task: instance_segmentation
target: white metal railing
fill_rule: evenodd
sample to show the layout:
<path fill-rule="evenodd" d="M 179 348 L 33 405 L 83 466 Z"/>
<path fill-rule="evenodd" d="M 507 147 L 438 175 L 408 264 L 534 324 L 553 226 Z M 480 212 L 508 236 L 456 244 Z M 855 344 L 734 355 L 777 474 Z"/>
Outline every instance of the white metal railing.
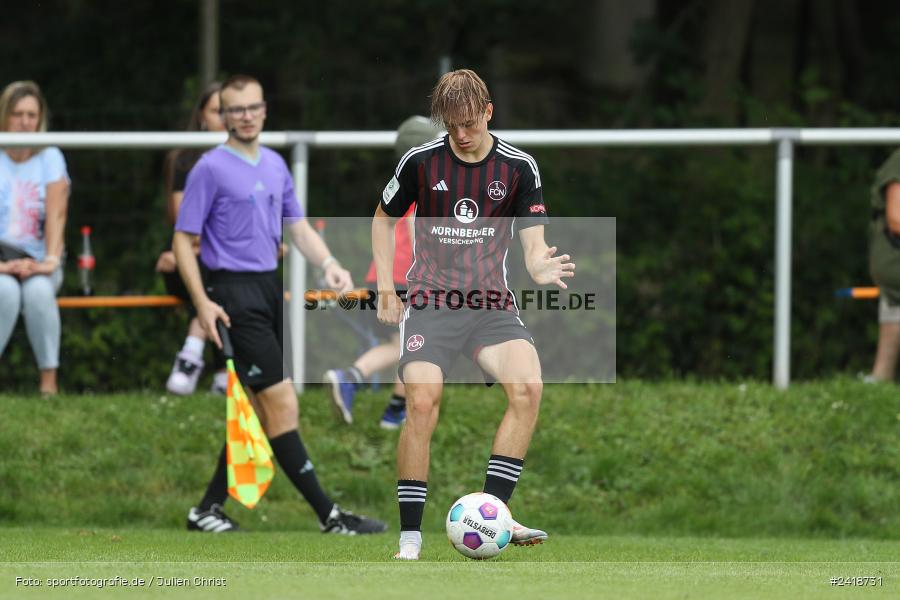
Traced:
<path fill-rule="evenodd" d="M 718 146 L 774 145 L 776 149 L 775 230 L 775 303 L 773 365 L 773 384 L 779 388 L 787 388 L 790 380 L 790 321 L 793 152 L 795 145 L 831 145 L 900 144 L 900 128 L 820 128 L 812 129 L 768 128 L 761 129 L 573 130 L 514 130 L 493 132 L 511 143 L 527 147 Z M 58 146 L 65 149 L 91 149 L 114 148 L 147 149 L 212 146 L 225 140 L 225 134 L 204 132 L 51 132 L 34 134 L 0 133 L 0 147 L 23 146 Z M 308 169 L 310 148 L 387 148 L 393 145 L 396 135 L 395 131 L 282 131 L 262 133 L 261 142 L 266 145 L 283 148 L 292 147 L 292 169 L 297 197 L 305 213 L 308 203 Z M 299 390 L 305 378 L 305 315 L 299 302 L 291 302 L 290 311 L 294 377 Z M 289 277 L 292 297 L 303 298 L 306 263 L 293 246 L 289 255 Z"/>

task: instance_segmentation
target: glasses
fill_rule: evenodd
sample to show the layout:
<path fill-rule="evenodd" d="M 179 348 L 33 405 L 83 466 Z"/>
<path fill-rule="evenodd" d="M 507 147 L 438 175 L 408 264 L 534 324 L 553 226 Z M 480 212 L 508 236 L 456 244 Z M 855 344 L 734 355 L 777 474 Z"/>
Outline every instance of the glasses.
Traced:
<path fill-rule="evenodd" d="M 253 117 L 259 116 L 266 107 L 266 102 L 259 102 L 244 106 L 233 106 L 222 109 L 222 113 L 226 114 L 232 117 L 240 118 L 246 113 Z"/>

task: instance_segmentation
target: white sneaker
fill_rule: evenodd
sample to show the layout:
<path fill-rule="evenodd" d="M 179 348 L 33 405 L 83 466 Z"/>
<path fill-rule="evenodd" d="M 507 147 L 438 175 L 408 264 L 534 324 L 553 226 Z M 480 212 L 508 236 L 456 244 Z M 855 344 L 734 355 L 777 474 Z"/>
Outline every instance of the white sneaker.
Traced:
<path fill-rule="evenodd" d="M 399 560 L 406 560 L 413 561 L 419 559 L 420 547 L 412 544 L 402 545 L 399 552 L 395 553 L 393 558 Z"/>
<path fill-rule="evenodd" d="M 224 395 L 227 394 L 227 390 L 228 374 L 226 370 L 218 371 L 214 374 L 210 390 L 211 393 Z"/>
<path fill-rule="evenodd" d="M 171 393 L 178 395 L 191 395 L 195 390 L 204 365 L 203 360 L 188 352 L 182 351 L 176 355 L 176 359 L 171 373 L 166 384 L 166 389 Z"/>
<path fill-rule="evenodd" d="M 522 525 L 514 520 L 512 537 L 511 541 L 513 545 L 522 546 L 527 546 L 540 544 L 548 539 L 548 535 L 545 531 L 537 529 L 533 529 Z"/>

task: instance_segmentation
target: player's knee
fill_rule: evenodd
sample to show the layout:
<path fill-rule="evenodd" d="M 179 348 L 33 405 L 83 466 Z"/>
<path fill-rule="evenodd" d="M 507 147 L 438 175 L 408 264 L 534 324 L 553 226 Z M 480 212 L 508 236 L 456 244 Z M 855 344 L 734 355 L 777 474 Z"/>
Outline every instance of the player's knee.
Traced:
<path fill-rule="evenodd" d="M 291 386 L 282 382 L 266 389 L 256 394 L 257 400 L 265 416 L 267 431 L 287 431 L 297 427 L 299 416 L 299 406 Z"/>
<path fill-rule="evenodd" d="M 410 390 L 411 386 L 407 385 L 407 413 L 428 415 L 438 408 L 440 401 L 440 393 L 430 390 L 425 389 L 415 390 Z"/>
<path fill-rule="evenodd" d="M 511 384 L 509 391 L 509 399 L 510 405 L 519 410 L 536 413 L 539 408 L 542 395 L 542 391 L 543 385 L 541 381 L 535 381 L 533 382 L 527 382 Z"/>

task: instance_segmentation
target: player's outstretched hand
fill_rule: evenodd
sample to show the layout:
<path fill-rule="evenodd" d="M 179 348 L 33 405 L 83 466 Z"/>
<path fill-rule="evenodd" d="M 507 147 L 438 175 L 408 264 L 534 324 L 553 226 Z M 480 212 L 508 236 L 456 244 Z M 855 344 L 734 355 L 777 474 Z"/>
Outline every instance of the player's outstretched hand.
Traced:
<path fill-rule="evenodd" d="M 326 284 L 333 290 L 341 294 L 345 293 L 353 289 L 352 277 L 348 271 L 340 266 L 336 263 L 331 263 L 325 270 L 324 275 Z"/>
<path fill-rule="evenodd" d="M 219 349 L 223 348 L 222 342 L 219 336 L 216 325 L 217 320 L 221 319 L 227 328 L 231 326 L 230 318 L 221 306 L 211 300 L 207 299 L 201 305 L 197 307 L 197 316 L 201 325 L 207 336 Z"/>
<path fill-rule="evenodd" d="M 574 277 L 575 263 L 569 262 L 571 258 L 568 254 L 563 254 L 559 256 L 554 256 L 558 248 L 554 246 L 544 251 L 544 255 L 531 267 L 531 275 L 533 280 L 540 285 L 554 284 L 563 289 L 567 289 L 568 285 L 562 279 Z"/>
<path fill-rule="evenodd" d="M 384 324 L 393 325 L 399 324 L 404 308 L 403 303 L 394 290 L 378 291 L 377 306 L 377 319 Z"/>

